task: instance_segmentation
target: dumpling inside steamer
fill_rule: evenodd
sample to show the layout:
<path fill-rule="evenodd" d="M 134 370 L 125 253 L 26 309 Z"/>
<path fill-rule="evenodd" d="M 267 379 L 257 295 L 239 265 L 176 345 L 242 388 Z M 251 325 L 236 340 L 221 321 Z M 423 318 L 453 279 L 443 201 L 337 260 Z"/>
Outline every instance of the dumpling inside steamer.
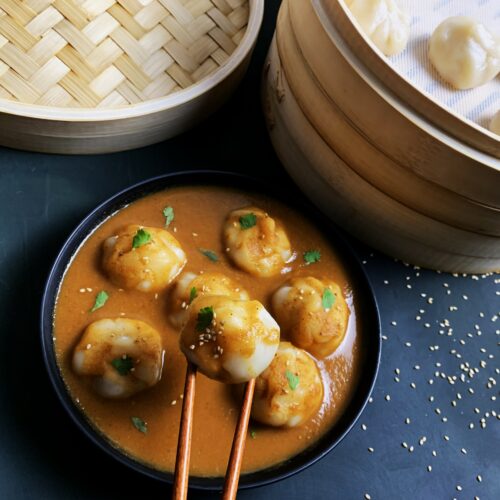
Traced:
<path fill-rule="evenodd" d="M 386 56 L 396 55 L 404 50 L 408 42 L 410 29 L 410 16 L 401 7 L 396 0 L 346 0 L 347 5 L 361 27 L 363 31 Z"/>
<path fill-rule="evenodd" d="M 104 270 L 114 284 L 125 289 L 133 289 L 143 292 L 158 292 L 166 288 L 177 276 L 181 272 L 187 261 L 186 255 L 177 239 L 164 229 L 134 225 L 128 225 L 116 234 L 106 239 L 103 244 L 102 265 Z"/>
<path fill-rule="evenodd" d="M 223 231 L 224 242 L 230 258 L 237 267 L 257 277 L 267 277 L 279 274 L 287 262 L 292 256 L 291 245 L 283 225 L 264 211 L 255 207 L 248 207 L 232 211 L 226 220 Z"/>
<path fill-rule="evenodd" d="M 481 23 L 469 17 L 463 16 L 457 16 L 446 19 L 434 30 L 429 43 L 429 58 L 441 77 L 452 86 L 458 89 L 470 89 L 484 84 L 496 77 L 500 70 L 500 39 L 493 34 Z"/>
<path fill-rule="evenodd" d="M 277 290 L 272 297 L 273 313 L 281 328 L 283 336 L 296 346 L 306 350 L 318 358 L 326 357 L 335 351 L 345 337 L 350 311 L 340 288 L 334 281 L 327 279 L 319 279 L 312 277 L 302 277 L 292 279 Z"/>
<path fill-rule="evenodd" d="M 175 283 L 170 296 L 170 313 L 169 317 L 173 326 L 180 329 L 187 319 L 189 306 L 194 299 L 202 296 L 209 295 L 226 296 L 235 300 L 249 300 L 249 295 L 238 282 L 219 272 L 206 272 L 202 274 L 196 274 L 192 272 L 184 272 L 179 277 Z"/>
<path fill-rule="evenodd" d="M 179 341 L 181 349 L 188 359 L 196 365 L 201 372 L 210 378 L 227 383 L 242 383 L 256 377 L 269 366 L 278 348 L 280 336 L 279 326 L 261 303 L 255 300 L 236 300 L 222 296 L 201 296 L 193 301 L 188 310 L 188 319 L 181 332 Z"/>
<path fill-rule="evenodd" d="M 306 422 L 318 411 L 323 401 L 324 389 L 319 369 L 314 359 L 305 351 L 294 346 L 288 342 L 280 342 L 277 353 L 270 365 L 257 379 L 252 409 L 252 418 L 261 423 L 276 427 L 296 427 Z"/>

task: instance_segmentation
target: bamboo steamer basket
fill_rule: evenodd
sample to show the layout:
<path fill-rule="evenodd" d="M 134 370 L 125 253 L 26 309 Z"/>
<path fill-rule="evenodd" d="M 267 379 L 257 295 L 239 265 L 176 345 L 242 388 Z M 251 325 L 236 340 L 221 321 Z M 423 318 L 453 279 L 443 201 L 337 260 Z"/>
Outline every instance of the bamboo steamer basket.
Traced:
<path fill-rule="evenodd" d="M 363 67 L 356 56 L 342 39 L 329 19 L 320 20 L 314 8 L 317 3 L 313 0 L 290 0 L 287 4 L 290 11 L 290 21 L 303 57 L 308 63 L 323 90 L 355 124 L 356 128 L 389 158 L 405 167 L 421 177 L 472 200 L 496 208 L 500 208 L 500 159 L 481 152 L 463 143 L 434 126 L 396 96 Z M 323 29 L 323 24 L 328 24 L 328 33 Z M 333 73 L 332 65 L 337 69 Z"/>
<path fill-rule="evenodd" d="M 289 21 L 287 4 L 284 3 L 279 15 L 276 33 L 279 53 L 282 60 L 287 80 L 300 107 L 323 139 L 335 152 L 341 158 L 363 178 L 401 203 L 423 214 L 456 227 L 479 233 L 500 236 L 500 210 L 480 204 L 430 182 L 389 158 L 356 129 L 349 117 L 343 114 L 338 105 L 324 92 L 302 56 Z M 330 63 L 330 70 L 335 74 L 336 67 Z"/>
<path fill-rule="evenodd" d="M 401 99 L 410 105 L 427 119 L 450 134 L 473 147 L 488 154 L 500 158 L 500 140 L 497 135 L 462 116 L 445 106 L 431 95 L 418 88 L 410 81 L 405 78 L 389 64 L 387 59 L 371 40 L 362 30 L 358 28 L 358 24 L 343 0 L 314 0 L 315 7 L 319 18 L 328 21 L 322 25 L 327 31 L 330 25 L 334 24 L 338 32 L 349 47 L 357 56 L 361 63 L 374 74 Z"/>
<path fill-rule="evenodd" d="M 410 210 L 376 189 L 357 175 L 321 138 L 302 112 L 294 97 L 284 74 L 276 45 L 273 40 L 266 68 L 263 89 L 265 111 L 271 138 L 278 155 L 292 177 L 318 206 L 349 232 L 382 251 L 418 265 L 451 272 L 479 273 L 500 270 L 500 239 L 480 237 L 477 241 L 477 235 L 452 228 Z"/>
<path fill-rule="evenodd" d="M 88 154 L 110 152 L 135 148 L 167 139 L 188 129 L 217 109 L 231 94 L 245 73 L 262 23 L 265 0 L 26 0 L 22 2 L 3 0 L 0 4 L 0 144 L 16 148 L 53 153 Z"/>

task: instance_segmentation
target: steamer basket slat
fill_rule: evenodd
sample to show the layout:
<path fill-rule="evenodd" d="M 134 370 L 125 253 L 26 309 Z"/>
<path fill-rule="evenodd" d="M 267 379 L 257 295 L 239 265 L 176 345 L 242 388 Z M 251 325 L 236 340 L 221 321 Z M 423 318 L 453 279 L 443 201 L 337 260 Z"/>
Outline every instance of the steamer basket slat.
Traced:
<path fill-rule="evenodd" d="M 358 131 L 348 116 L 344 115 L 335 102 L 324 92 L 302 56 L 289 21 L 287 5 L 285 3 L 279 15 L 276 37 L 279 52 L 287 79 L 295 98 L 302 110 L 324 141 L 363 178 L 400 202 L 429 217 L 436 217 L 440 220 L 456 227 L 484 234 L 500 236 L 500 210 L 477 203 L 416 175 L 402 164 L 395 162 L 384 154 L 364 135 Z M 336 66 L 330 62 L 330 69 L 335 73 Z"/>
<path fill-rule="evenodd" d="M 92 153 L 113 151 L 146 145 L 182 132 L 214 110 L 228 97 L 243 75 L 254 47 L 263 17 L 264 0 L 99 0 L 26 0 L 19 2 L 5 0 L 0 3 L 0 122 L 5 125 L 0 131 L 0 144 L 46 152 L 77 153 Z"/>
<path fill-rule="evenodd" d="M 500 138 L 488 130 L 467 119 L 448 108 L 428 94 L 423 92 L 394 69 L 366 35 L 356 28 L 353 17 L 343 0 L 313 0 L 317 11 L 324 13 L 325 17 L 334 22 L 336 27 L 348 45 L 356 54 L 365 66 L 403 100 L 411 105 L 413 109 L 422 114 L 429 120 L 466 143 L 486 153 L 500 158 Z M 436 18 L 436 24 L 440 21 Z"/>
<path fill-rule="evenodd" d="M 304 58 L 308 63 L 325 92 L 340 106 L 344 114 L 352 120 L 365 136 L 390 158 L 414 171 L 417 175 L 480 203 L 500 209 L 500 192 L 497 187 L 500 177 L 500 160 L 475 150 L 445 134 L 413 112 L 407 104 L 393 96 L 388 89 L 382 87 L 358 62 L 356 56 L 338 36 L 333 39 L 334 25 L 326 33 L 310 1 L 291 0 L 284 5 L 289 7 L 291 24 Z M 332 64 L 337 68 L 334 72 L 330 70 Z M 380 117 L 384 117 L 382 127 Z"/>

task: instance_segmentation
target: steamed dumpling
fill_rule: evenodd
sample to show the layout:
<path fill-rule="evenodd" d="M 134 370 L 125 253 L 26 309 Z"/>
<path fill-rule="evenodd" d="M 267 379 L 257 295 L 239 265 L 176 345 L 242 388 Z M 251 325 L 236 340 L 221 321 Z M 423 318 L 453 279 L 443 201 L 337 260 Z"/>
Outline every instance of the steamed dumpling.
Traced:
<path fill-rule="evenodd" d="M 267 369 L 257 378 L 252 409 L 252 418 L 262 423 L 273 426 L 295 427 L 307 422 L 319 409 L 323 400 L 324 389 L 319 370 L 314 359 L 302 349 L 298 349 L 288 342 L 280 342 L 277 354 Z"/>
<path fill-rule="evenodd" d="M 396 55 L 404 50 L 408 42 L 410 27 L 410 17 L 398 4 L 395 0 L 346 0 L 346 3 L 364 32 L 383 53 L 387 56 Z"/>
<path fill-rule="evenodd" d="M 259 301 L 234 300 L 228 297 L 204 295 L 194 300 L 188 310 L 188 319 L 181 332 L 180 339 L 180 347 L 188 359 L 197 366 L 200 371 L 210 378 L 228 383 L 242 383 L 258 376 L 271 362 L 278 348 L 280 336 L 280 327 Z"/>
<path fill-rule="evenodd" d="M 500 136 L 500 109 L 494 116 L 491 121 L 490 124 L 490 130 L 494 133 Z"/>
<path fill-rule="evenodd" d="M 223 274 L 218 272 L 207 272 L 198 275 L 191 272 L 185 272 L 180 275 L 175 284 L 170 297 L 170 322 L 177 328 L 181 328 L 188 316 L 188 309 L 191 302 L 198 297 L 208 295 L 226 296 L 235 300 L 248 300 L 249 296 L 239 283 Z"/>
<path fill-rule="evenodd" d="M 291 246 L 287 235 L 281 223 L 271 217 L 264 211 L 255 207 L 248 207 L 232 211 L 227 218 L 224 228 L 224 240 L 230 259 L 240 268 L 255 276 L 262 277 L 272 276 L 280 273 L 286 263 L 292 255 Z"/>
<path fill-rule="evenodd" d="M 293 278 L 276 291 L 272 298 L 273 313 L 282 331 L 283 336 L 296 346 L 306 350 L 318 358 L 326 357 L 335 351 L 345 337 L 350 311 L 340 288 L 334 281 L 326 279 L 321 280 L 313 277 Z"/>
<path fill-rule="evenodd" d="M 103 246 L 102 266 L 113 283 L 125 289 L 133 289 L 144 292 L 158 292 L 167 287 L 177 276 L 181 272 L 187 261 L 186 255 L 177 239 L 165 229 L 128 225 L 116 234 L 106 239 Z"/>
<path fill-rule="evenodd" d="M 449 17 L 437 27 L 430 38 L 429 51 L 429 57 L 432 63 L 442 78 L 451 85 L 458 89 L 470 89 L 484 84 L 496 77 L 500 70 L 500 41 L 482 24 L 469 17 L 461 16 Z"/>
<path fill-rule="evenodd" d="M 74 350 L 72 362 L 74 371 L 79 375 L 91 378 L 94 390 L 104 397 L 114 399 L 128 397 L 154 385 L 160 380 L 163 362 L 163 352 L 160 334 L 145 322 L 124 318 L 116 319 L 101 319 L 90 324 L 85 330 L 82 337 Z"/>

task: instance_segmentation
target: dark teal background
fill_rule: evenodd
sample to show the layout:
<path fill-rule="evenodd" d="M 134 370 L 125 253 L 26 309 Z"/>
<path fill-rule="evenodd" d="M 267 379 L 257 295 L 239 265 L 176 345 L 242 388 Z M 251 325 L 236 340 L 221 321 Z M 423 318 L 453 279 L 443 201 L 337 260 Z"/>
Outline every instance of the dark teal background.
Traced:
<path fill-rule="evenodd" d="M 248 76 L 236 95 L 220 112 L 189 133 L 164 143 L 131 152 L 93 157 L 69 157 L 32 154 L 0 148 L 0 499 L 79 499 L 170 498 L 170 488 L 124 468 L 88 442 L 69 419 L 56 398 L 45 371 L 40 350 L 38 323 L 42 289 L 53 259 L 69 233 L 92 208 L 112 194 L 137 181 L 170 171 L 206 168 L 251 173 L 286 189 L 289 181 L 274 154 L 266 134 L 259 103 L 260 73 L 273 30 L 278 0 L 267 0 L 264 26 Z M 240 493 L 241 499 L 363 499 L 366 492 L 374 499 L 405 499 L 500 498 L 500 441 L 499 422 L 492 412 L 500 413 L 498 386 L 486 387 L 489 376 L 499 380 L 499 321 L 491 321 L 500 309 L 498 277 L 463 278 L 410 268 L 355 244 L 376 290 L 381 312 L 384 340 L 381 370 L 372 400 L 355 428 L 331 455 L 301 474 L 273 486 Z M 479 369 L 472 379 L 459 366 L 466 362 Z M 452 323 L 452 333 L 439 325 L 446 318 Z M 190 498 L 217 498 L 213 495 L 192 493 Z M 415 448 L 411 453 L 400 445 L 404 441 Z M 445 377 L 458 377 L 453 386 Z M 480 428 L 480 418 L 485 418 L 486 429 Z M 423 435 L 428 439 L 421 447 L 418 442 Z M 393 380 L 398 367 L 400 383 Z M 428 296 L 435 298 L 432 304 L 427 303 Z"/>

